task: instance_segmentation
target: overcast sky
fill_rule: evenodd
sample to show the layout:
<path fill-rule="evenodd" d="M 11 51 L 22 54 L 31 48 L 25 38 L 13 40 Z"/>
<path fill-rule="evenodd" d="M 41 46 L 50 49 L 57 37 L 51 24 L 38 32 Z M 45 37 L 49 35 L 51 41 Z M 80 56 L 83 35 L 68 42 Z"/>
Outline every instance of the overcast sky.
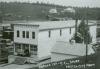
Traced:
<path fill-rule="evenodd" d="M 41 2 L 52 3 L 61 5 L 70 6 L 78 6 L 83 7 L 87 6 L 92 7 L 100 7 L 100 0 L 0 0 L 1 1 L 6 1 L 11 2 L 9 1 L 14 1 L 27 2 L 37 2 L 37 1 Z"/>

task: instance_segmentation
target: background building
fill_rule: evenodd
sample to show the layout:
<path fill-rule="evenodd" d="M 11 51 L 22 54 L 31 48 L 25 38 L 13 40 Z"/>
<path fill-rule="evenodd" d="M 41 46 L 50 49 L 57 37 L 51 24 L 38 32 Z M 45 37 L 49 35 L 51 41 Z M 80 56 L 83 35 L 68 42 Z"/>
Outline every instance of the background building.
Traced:
<path fill-rule="evenodd" d="M 8 59 L 8 55 L 13 53 L 13 33 L 12 26 L 11 26 L 8 24 L 1 24 L 0 27 L 0 58 L 2 62 L 5 61 L 9 60 Z"/>

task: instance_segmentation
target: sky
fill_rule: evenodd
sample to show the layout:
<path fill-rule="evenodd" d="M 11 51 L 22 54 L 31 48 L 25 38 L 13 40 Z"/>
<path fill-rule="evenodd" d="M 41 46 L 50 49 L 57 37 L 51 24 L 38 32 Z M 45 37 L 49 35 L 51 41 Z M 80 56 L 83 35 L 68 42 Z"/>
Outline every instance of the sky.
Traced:
<path fill-rule="evenodd" d="M 50 3 L 62 5 L 67 6 L 72 6 L 85 7 L 100 7 L 100 0 L 0 0 L 1 1 L 13 2 L 14 1 L 27 2 L 37 2 L 37 1 L 41 2 Z"/>

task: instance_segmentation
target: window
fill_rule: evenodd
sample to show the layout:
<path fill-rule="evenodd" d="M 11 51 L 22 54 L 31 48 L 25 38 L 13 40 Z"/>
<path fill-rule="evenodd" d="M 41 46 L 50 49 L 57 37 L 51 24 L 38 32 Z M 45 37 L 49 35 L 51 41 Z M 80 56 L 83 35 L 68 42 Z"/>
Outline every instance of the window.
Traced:
<path fill-rule="evenodd" d="M 15 44 L 15 50 L 17 53 L 20 48 L 21 50 L 21 45 L 16 43 Z"/>
<path fill-rule="evenodd" d="M 17 30 L 17 37 L 19 37 L 20 32 Z"/>
<path fill-rule="evenodd" d="M 69 29 L 70 31 L 70 35 L 71 33 L 71 27 Z"/>
<path fill-rule="evenodd" d="M 22 32 L 22 37 L 25 38 L 25 31 Z"/>
<path fill-rule="evenodd" d="M 60 37 L 62 34 L 62 30 L 60 28 Z"/>
<path fill-rule="evenodd" d="M 26 31 L 26 38 L 29 38 L 29 31 Z"/>
<path fill-rule="evenodd" d="M 37 45 L 30 45 L 31 52 L 32 51 L 37 51 Z"/>
<path fill-rule="evenodd" d="M 38 46 L 34 45 L 34 49 L 32 50 L 37 51 L 37 47 Z"/>
<path fill-rule="evenodd" d="M 22 44 L 23 48 L 22 46 L 23 50 L 28 49 L 29 49 L 29 44 Z"/>
<path fill-rule="evenodd" d="M 49 39 L 51 36 L 51 31 L 49 29 Z"/>
<path fill-rule="evenodd" d="M 37 55 L 37 49 L 38 51 L 37 46 L 38 45 L 30 45 L 30 49 L 31 55 Z"/>
<path fill-rule="evenodd" d="M 97 32 L 96 30 L 97 34 L 96 38 L 97 37 L 100 37 L 100 28 L 97 28 Z"/>
<path fill-rule="evenodd" d="M 35 39 L 35 32 L 32 32 L 32 38 Z"/>

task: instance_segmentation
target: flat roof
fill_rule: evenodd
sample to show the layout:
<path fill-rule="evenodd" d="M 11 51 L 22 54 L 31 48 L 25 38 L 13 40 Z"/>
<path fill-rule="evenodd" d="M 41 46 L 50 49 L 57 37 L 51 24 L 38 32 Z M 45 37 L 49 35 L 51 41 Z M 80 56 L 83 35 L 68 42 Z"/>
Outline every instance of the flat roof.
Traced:
<path fill-rule="evenodd" d="M 64 28 L 68 28 L 73 27 L 71 28 L 75 27 L 75 20 L 69 20 L 65 21 L 50 21 L 36 22 L 29 22 L 25 23 L 27 22 L 23 23 L 17 23 L 13 25 L 28 25 L 33 26 L 31 25 L 35 26 L 38 26 L 39 24 L 39 29 L 40 31 L 47 30 L 59 29 L 62 28 L 60 29 Z M 96 21 L 91 21 L 93 20 L 89 21 L 89 25 L 96 25 Z M 80 21 L 80 19 L 78 22 L 79 25 Z"/>

